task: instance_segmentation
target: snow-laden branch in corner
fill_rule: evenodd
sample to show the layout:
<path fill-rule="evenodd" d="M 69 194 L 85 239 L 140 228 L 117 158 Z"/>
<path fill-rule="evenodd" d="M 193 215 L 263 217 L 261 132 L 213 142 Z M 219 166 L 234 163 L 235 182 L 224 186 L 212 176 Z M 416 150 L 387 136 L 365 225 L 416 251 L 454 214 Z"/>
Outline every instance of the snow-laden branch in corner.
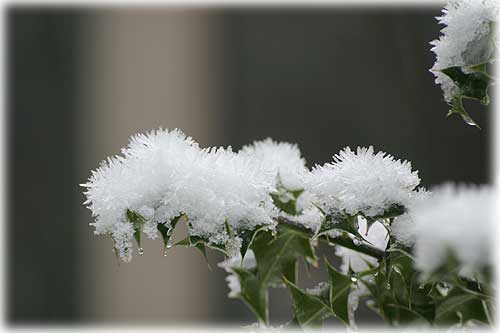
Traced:
<path fill-rule="evenodd" d="M 441 86 L 445 100 L 451 107 L 449 114 L 459 113 L 468 124 L 477 126 L 465 110 L 462 104 L 462 98 L 475 99 L 485 105 L 489 104 L 488 89 L 491 79 L 487 71 L 487 64 L 493 61 L 497 42 L 494 25 L 498 19 L 500 12 L 500 5 L 498 0 L 450 0 L 443 10 L 443 15 L 437 18 L 439 23 L 446 26 L 441 30 L 442 34 L 439 39 L 431 41 L 432 49 L 436 56 L 436 62 L 430 70 L 436 77 L 436 83 Z"/>
<path fill-rule="evenodd" d="M 454 66 L 465 66 L 479 64 L 488 60 L 493 56 L 494 46 L 492 38 L 492 22 L 496 21 L 499 13 L 499 6 L 497 0 L 455 0 L 449 2 L 443 10 L 443 15 L 437 18 L 439 23 L 446 26 L 441 30 L 442 34 L 438 39 L 431 42 L 432 47 L 431 49 L 436 55 L 436 61 L 431 71 L 436 75 L 436 82 L 442 86 L 445 99 L 450 102 L 453 96 L 453 92 L 457 87 L 449 77 L 439 71 L 443 69 Z"/>

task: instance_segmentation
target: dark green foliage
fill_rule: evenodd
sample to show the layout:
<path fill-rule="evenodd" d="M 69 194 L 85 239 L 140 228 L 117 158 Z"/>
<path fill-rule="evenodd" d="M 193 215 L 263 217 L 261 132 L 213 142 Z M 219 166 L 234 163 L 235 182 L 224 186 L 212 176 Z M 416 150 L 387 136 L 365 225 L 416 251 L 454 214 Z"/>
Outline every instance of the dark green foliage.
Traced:
<path fill-rule="evenodd" d="M 277 226 L 276 238 L 269 232 L 263 232 L 258 234 L 253 243 L 252 246 L 257 262 L 259 279 L 265 283 L 274 285 L 282 282 L 282 276 L 284 272 L 289 280 L 295 281 L 295 277 L 290 276 L 288 273 L 295 270 L 293 268 L 296 264 L 297 259 L 302 256 L 309 262 L 315 264 L 316 259 L 310 239 L 310 235 L 300 228 L 289 225 L 283 225 L 281 224 Z"/>
<path fill-rule="evenodd" d="M 310 241 L 310 235 L 300 228 L 288 225 L 278 225 L 275 237 L 270 231 L 260 232 L 254 237 L 251 247 L 255 254 L 257 265 L 256 271 L 245 270 L 239 268 L 233 271 L 238 275 L 242 289 L 241 296 L 260 320 L 266 323 L 268 322 L 267 307 L 268 288 L 274 286 L 284 283 L 283 277 L 290 281 L 296 281 L 297 261 L 301 256 L 312 263 L 316 263 L 316 259 L 313 248 Z"/>
<path fill-rule="evenodd" d="M 233 268 L 233 270 L 239 279 L 241 287 L 240 298 L 244 300 L 260 321 L 268 324 L 269 320 L 268 305 L 268 291 L 266 286 L 253 271 L 240 268 Z"/>
<path fill-rule="evenodd" d="M 393 326 L 405 326 L 417 324 L 436 326 L 464 325 L 469 321 L 490 325 L 493 301 L 490 288 L 473 280 L 458 276 L 459 264 L 450 252 L 446 265 L 435 270 L 432 275 L 423 277 L 415 269 L 412 249 L 396 243 L 391 239 L 385 251 L 372 247 L 357 232 L 357 217 L 348 215 L 328 215 L 322 225 L 320 231 L 316 234 L 283 218 L 279 219 L 274 233 L 265 226 L 260 226 L 250 230 L 234 231 L 226 221 L 224 230 L 232 241 L 238 236 L 242 242 L 240 253 L 243 258 L 250 248 L 254 251 L 256 262 L 256 268 L 234 267 L 230 268 L 238 278 L 241 286 L 239 297 L 244 301 L 261 322 L 269 325 L 268 298 L 268 288 L 286 285 L 293 300 L 293 319 L 288 323 L 288 327 L 299 326 L 303 328 L 321 327 L 326 318 L 333 317 L 351 327 L 349 311 L 349 295 L 356 284 L 364 284 L 373 303 L 369 306 Z M 362 272 L 345 274 L 340 272 L 325 260 L 325 265 L 328 275 L 328 283 L 322 290 L 311 293 L 298 287 L 297 268 L 299 260 L 304 260 L 308 266 L 318 267 L 319 263 L 316 257 L 312 239 L 324 241 L 330 245 L 343 246 L 378 259 L 378 265 L 369 264 L 369 270 Z M 197 248 L 207 258 L 206 247 L 228 254 L 225 244 L 212 244 L 208 239 L 196 236 L 189 236 L 175 244 Z M 133 225 L 135 238 L 140 247 L 140 232 L 146 220 L 138 213 L 128 209 L 127 218 Z M 183 216 L 172 219 L 169 229 L 164 223 L 157 226 L 167 248 L 174 229 Z M 377 219 L 389 220 L 403 213 L 405 209 L 400 206 L 393 206 Z M 334 229 L 340 230 L 341 234 L 333 238 L 327 236 L 326 232 Z M 481 277 L 489 281 L 491 273 L 485 268 Z M 357 237 L 361 242 L 354 241 L 351 237 Z"/>
<path fill-rule="evenodd" d="M 241 246 L 240 251 L 242 258 L 244 258 L 248 250 L 251 246 L 254 240 L 256 235 L 261 231 L 265 230 L 267 226 L 258 226 L 253 229 L 249 230 L 245 230 L 238 233 L 238 236 L 241 238 L 242 242 Z"/>

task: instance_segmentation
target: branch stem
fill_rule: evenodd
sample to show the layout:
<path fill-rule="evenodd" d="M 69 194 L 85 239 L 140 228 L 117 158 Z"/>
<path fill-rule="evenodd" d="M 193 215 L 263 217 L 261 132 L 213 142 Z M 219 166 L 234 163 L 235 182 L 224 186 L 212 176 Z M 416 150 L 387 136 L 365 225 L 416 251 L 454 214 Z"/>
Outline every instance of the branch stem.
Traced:
<path fill-rule="evenodd" d="M 325 235 L 323 235 L 318 238 L 322 241 L 329 243 L 333 243 L 370 256 L 379 260 L 383 258 L 385 254 L 385 252 L 363 241 L 359 243 L 355 243 L 351 238 L 343 235 L 334 237 L 330 237 Z M 290 225 L 303 229 L 303 231 L 307 232 L 313 237 L 314 235 L 312 231 L 298 224 L 283 217 L 278 217 L 276 220 L 278 223 Z"/>

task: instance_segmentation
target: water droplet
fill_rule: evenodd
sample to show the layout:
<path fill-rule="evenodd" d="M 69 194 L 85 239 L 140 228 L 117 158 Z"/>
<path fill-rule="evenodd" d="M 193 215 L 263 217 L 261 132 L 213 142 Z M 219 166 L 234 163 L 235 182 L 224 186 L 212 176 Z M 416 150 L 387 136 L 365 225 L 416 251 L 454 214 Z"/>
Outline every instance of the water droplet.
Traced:
<path fill-rule="evenodd" d="M 171 241 L 168 241 L 166 245 L 166 249 L 169 249 L 173 247 L 173 245 Z"/>
<path fill-rule="evenodd" d="M 376 272 L 374 275 L 374 277 L 377 277 L 379 274 L 379 272 Z"/>
<path fill-rule="evenodd" d="M 400 275 L 402 274 L 400 268 L 397 266 L 393 266 L 393 270 Z"/>
<path fill-rule="evenodd" d="M 357 238 L 354 238 L 353 241 L 354 244 L 358 246 L 361 245 L 361 241 Z"/>
<path fill-rule="evenodd" d="M 389 290 L 391 289 L 391 284 L 389 283 L 386 284 L 386 289 Z"/>
<path fill-rule="evenodd" d="M 450 290 L 450 286 L 445 282 L 440 282 L 442 283 L 438 283 L 436 286 L 437 291 L 443 296 L 447 296 Z"/>
<path fill-rule="evenodd" d="M 276 233 L 276 229 L 273 229 L 271 233 L 272 235 L 272 237 L 276 237 L 277 231 Z"/>
<path fill-rule="evenodd" d="M 166 257 L 168 253 L 168 251 L 166 247 L 163 252 L 163 256 Z"/>
<path fill-rule="evenodd" d="M 329 241 L 328 244 L 330 246 L 334 246 L 335 244 L 334 243 Z"/>
<path fill-rule="evenodd" d="M 358 279 L 355 275 L 351 275 L 351 277 L 350 278 L 353 283 L 357 283 Z"/>
<path fill-rule="evenodd" d="M 139 255 L 143 255 L 144 254 L 144 250 L 141 246 L 139 249 L 138 247 L 138 251 Z"/>
<path fill-rule="evenodd" d="M 423 289 L 426 287 L 424 286 L 426 285 L 422 284 L 418 286 L 418 289 Z"/>

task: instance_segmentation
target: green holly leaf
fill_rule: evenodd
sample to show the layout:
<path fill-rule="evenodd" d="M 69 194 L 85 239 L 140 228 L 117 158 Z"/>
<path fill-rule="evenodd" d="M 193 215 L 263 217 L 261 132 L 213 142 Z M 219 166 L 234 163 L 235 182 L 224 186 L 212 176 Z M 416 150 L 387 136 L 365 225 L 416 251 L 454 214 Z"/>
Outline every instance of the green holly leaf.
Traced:
<path fill-rule="evenodd" d="M 363 242 L 358 238 L 358 242 L 354 240 L 345 233 L 335 237 L 331 237 L 327 235 L 323 235 L 319 237 L 319 239 L 326 242 L 330 245 L 336 244 L 337 245 L 348 248 L 357 252 L 366 254 L 372 257 L 381 259 L 384 255 L 384 251 L 380 250 L 380 249 Z"/>
<path fill-rule="evenodd" d="M 479 68 L 479 70 L 468 73 L 464 72 L 461 66 L 453 66 L 441 70 L 441 72 L 448 76 L 455 84 L 459 89 L 459 97 L 474 99 L 480 101 L 483 105 L 487 105 L 489 102 L 489 98 L 487 92 L 488 87 L 491 81 L 490 77 L 483 71 L 482 67 L 471 67 L 472 69 Z"/>
<path fill-rule="evenodd" d="M 443 298 L 436 307 L 436 325 L 450 325 L 459 323 L 464 324 L 469 320 L 473 320 L 485 323 L 489 322 L 485 307 L 484 307 L 482 299 L 476 295 L 470 294 L 463 291 L 458 288 L 453 288 L 446 297 Z"/>
<path fill-rule="evenodd" d="M 457 92 L 453 96 L 450 104 L 451 108 L 447 116 L 455 113 L 460 114 L 464 121 L 468 124 L 480 128 L 479 126 L 464 109 L 462 101 L 464 98 L 478 100 L 481 104 L 485 105 L 489 104 L 488 88 L 491 83 L 491 78 L 486 71 L 486 63 L 483 63 L 467 67 L 467 71 L 464 71 L 462 67 L 458 66 L 455 66 L 443 69 L 441 72 L 448 76 L 453 81 L 457 88 Z"/>
<path fill-rule="evenodd" d="M 319 229 L 318 236 L 323 235 L 332 230 L 338 230 L 345 231 L 363 240 L 363 236 L 357 231 L 359 227 L 357 217 L 352 215 L 340 213 L 327 214 Z"/>
<path fill-rule="evenodd" d="M 260 279 L 264 285 L 268 285 L 282 282 L 282 275 L 288 275 L 287 278 L 294 280 L 288 273 L 294 270 L 295 263 L 299 257 L 303 257 L 312 264 L 316 264 L 317 260 L 315 256 L 313 247 L 312 247 L 309 234 L 301 228 L 290 225 L 278 224 L 276 230 L 276 237 L 273 237 L 270 232 L 261 232 L 255 238 L 252 245 L 252 250 L 254 251 L 257 263 L 259 280 Z"/>
<path fill-rule="evenodd" d="M 206 250 L 207 247 L 213 249 L 222 253 L 226 256 L 229 256 L 224 245 L 220 244 L 211 243 L 208 239 L 197 236 L 189 236 L 185 238 L 174 244 L 174 246 L 179 246 L 196 247 L 201 252 L 205 259 L 207 259 Z"/>
<path fill-rule="evenodd" d="M 267 226 L 257 226 L 257 227 L 253 229 L 240 231 L 239 235 L 237 236 L 241 238 L 242 242 L 240 250 L 240 255 L 241 253 L 242 258 L 244 258 L 248 250 L 251 246 L 257 234 L 267 228 Z"/>
<path fill-rule="evenodd" d="M 142 227 L 146 221 L 144 217 L 140 214 L 134 211 L 127 209 L 126 214 L 128 221 L 132 223 L 133 225 L 134 233 L 134 237 L 136 240 L 139 249 L 141 249 L 141 235 Z"/>
<path fill-rule="evenodd" d="M 376 272 L 371 279 L 362 279 L 361 282 L 365 284 L 373 297 L 375 303 L 374 307 L 381 316 L 391 324 L 396 326 L 410 324 L 422 323 L 433 324 L 435 317 L 436 303 L 432 295 L 433 286 L 432 283 L 423 283 L 419 282 L 419 274 L 414 268 L 414 260 L 408 249 L 396 243 L 389 247 Z"/>
<path fill-rule="evenodd" d="M 169 246 L 169 242 L 171 238 L 171 236 L 176 226 L 179 221 L 183 216 L 184 215 L 180 215 L 172 219 L 169 227 L 162 223 L 157 224 L 157 228 L 161 235 L 163 239 L 164 247 L 164 251 L 165 249 L 166 251 Z"/>
<path fill-rule="evenodd" d="M 348 299 L 351 289 L 352 281 L 350 277 L 342 273 L 337 270 L 325 259 L 326 264 L 329 278 L 330 290 L 330 294 L 329 299 L 331 308 L 336 318 L 340 319 L 342 321 L 347 325 L 350 325 L 349 317 L 348 312 Z"/>
<path fill-rule="evenodd" d="M 285 278 L 284 280 L 292 297 L 293 303 L 294 318 L 299 323 L 301 327 L 317 327 L 322 325 L 324 319 L 334 314 L 326 301 L 325 303 L 320 296 L 312 295 L 299 288 L 293 283 Z"/>
<path fill-rule="evenodd" d="M 363 215 L 363 216 L 367 221 L 367 225 L 368 223 L 367 229 L 369 229 L 372 224 L 377 221 L 380 221 L 386 219 L 391 219 L 399 216 L 405 213 L 406 212 L 406 208 L 402 205 L 398 204 L 393 204 L 381 214 L 373 217 Z"/>
<path fill-rule="evenodd" d="M 244 301 L 259 319 L 267 325 L 269 321 L 268 304 L 268 292 L 266 287 L 262 285 L 261 281 L 253 271 L 241 268 L 232 268 L 233 272 L 237 275 L 241 286 L 240 298 Z"/>

